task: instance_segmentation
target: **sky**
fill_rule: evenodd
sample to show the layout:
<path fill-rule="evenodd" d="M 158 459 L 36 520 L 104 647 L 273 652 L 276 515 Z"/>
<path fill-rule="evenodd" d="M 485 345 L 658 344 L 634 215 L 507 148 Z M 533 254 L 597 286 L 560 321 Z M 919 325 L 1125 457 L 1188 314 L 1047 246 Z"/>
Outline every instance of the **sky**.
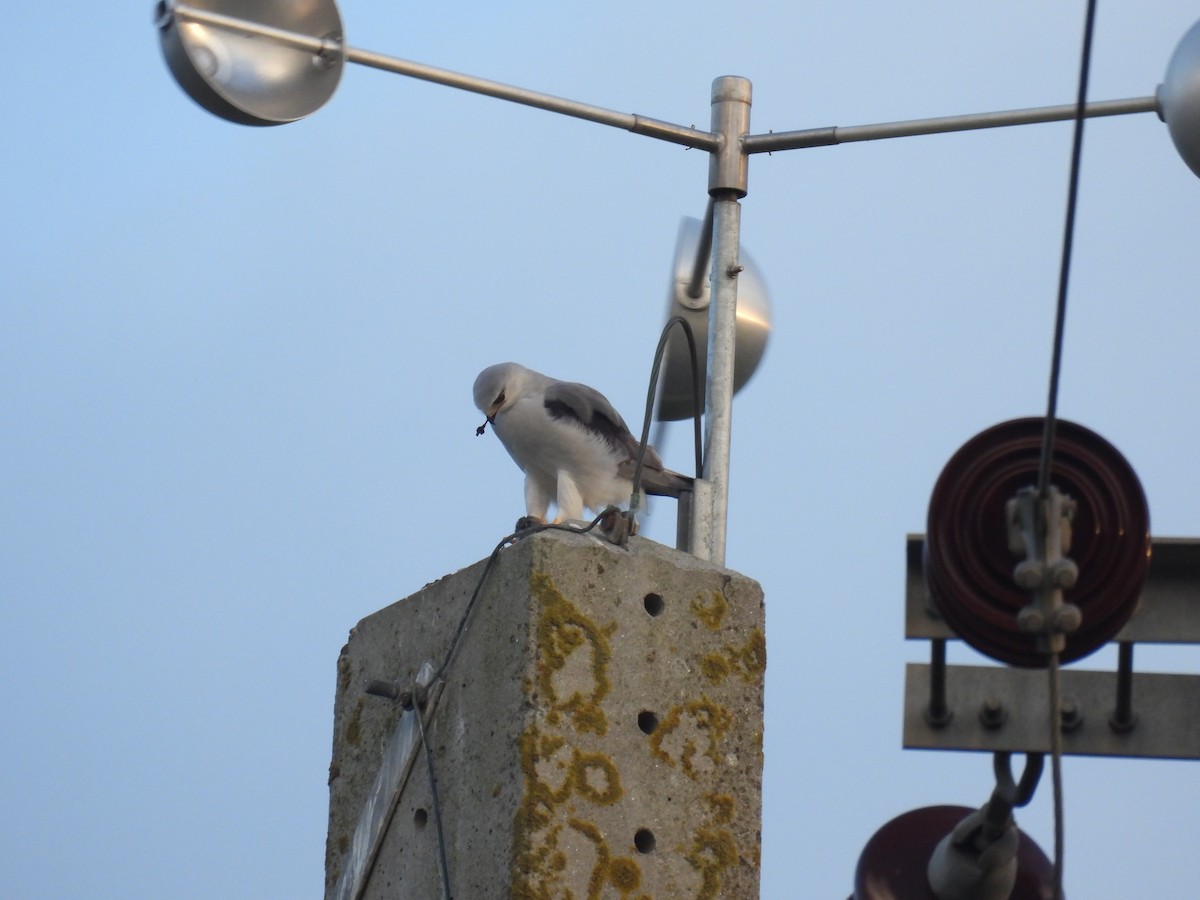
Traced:
<path fill-rule="evenodd" d="M 506 360 L 600 388 L 631 423 L 640 419 L 681 217 L 704 214 L 708 158 L 700 151 L 352 65 L 325 107 L 290 126 L 251 129 L 212 117 L 183 94 L 164 66 L 148 3 L 12 5 L 1 99 L 0 255 L 0 877 L 10 898 L 315 897 L 321 892 L 336 659 L 351 627 L 364 616 L 486 556 L 523 511 L 521 475 L 495 439 L 478 440 L 470 386 L 480 368 Z M 981 805 L 993 787 L 987 755 L 902 750 L 903 667 L 928 651 L 903 639 L 904 536 L 923 529 L 930 491 L 946 459 L 973 435 L 1000 420 L 1044 413 L 1071 136 L 1064 123 L 774 153 L 752 157 L 741 233 L 770 290 L 775 327 L 761 368 L 734 402 L 727 563 L 764 586 L 768 650 L 761 897 L 846 898 L 862 846 L 890 818 L 922 805 Z M 344 0 L 340 9 L 350 45 L 671 122 L 708 128 L 711 80 L 732 73 L 753 81 L 753 133 L 1052 105 L 1075 99 L 1083 3 L 781 3 L 429 4 Z M 1139 472 L 1156 536 L 1200 536 L 1197 476 L 1200 188 L 1153 114 L 1088 122 L 1058 412 L 1114 442 Z M 1186 895 L 1195 889 L 1200 782 L 1194 763 L 1068 758 L 1064 765 L 1067 895 L 1077 898 Z M 1152 95 L 1176 44 L 1200 13 L 1182 0 L 1100 3 L 1090 98 Z M 1054 844 L 1048 780 L 1017 821 L 1047 852 Z M 1139 648 L 1139 668 L 1197 673 L 1196 648 Z M 689 468 L 688 426 L 673 426 L 664 442 L 667 465 Z M 673 510 L 657 507 L 646 534 L 671 544 Z M 1107 649 L 1078 665 L 1112 668 Z M 950 662 L 979 660 L 956 645 Z"/>

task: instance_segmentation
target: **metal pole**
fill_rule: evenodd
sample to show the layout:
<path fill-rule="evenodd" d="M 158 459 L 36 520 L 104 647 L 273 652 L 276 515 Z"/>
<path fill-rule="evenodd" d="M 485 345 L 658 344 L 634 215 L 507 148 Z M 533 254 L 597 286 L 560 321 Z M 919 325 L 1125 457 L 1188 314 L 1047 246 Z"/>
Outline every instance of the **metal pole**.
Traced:
<path fill-rule="evenodd" d="M 720 146 L 710 156 L 709 192 L 713 202 L 713 256 L 707 372 L 704 474 L 697 497 L 693 541 L 696 554 L 718 565 L 724 565 L 728 506 L 737 289 L 738 259 L 740 236 L 740 200 L 748 191 L 748 157 L 742 147 L 742 137 L 748 133 L 752 90 L 750 80 L 732 75 L 714 79 L 712 93 L 712 131 L 719 136 Z"/>

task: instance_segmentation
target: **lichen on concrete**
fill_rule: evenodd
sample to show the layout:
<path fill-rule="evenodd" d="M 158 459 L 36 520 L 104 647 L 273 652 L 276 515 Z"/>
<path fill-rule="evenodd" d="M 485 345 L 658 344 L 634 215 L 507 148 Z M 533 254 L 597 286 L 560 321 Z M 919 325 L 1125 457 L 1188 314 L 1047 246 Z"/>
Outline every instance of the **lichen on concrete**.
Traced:
<path fill-rule="evenodd" d="M 531 579 L 531 588 L 539 608 L 536 637 L 539 650 L 538 669 L 538 687 L 550 706 L 548 722 L 556 726 L 561 715 L 570 716 L 576 730 L 605 735 L 608 725 L 601 703 L 611 688 L 607 671 L 612 655 L 609 638 L 615 629 L 615 623 L 602 628 L 570 602 L 555 586 L 553 581 L 545 572 L 535 572 Z"/>
<path fill-rule="evenodd" d="M 711 684 L 719 684 L 732 674 L 736 673 L 745 683 L 761 683 L 765 675 L 766 661 L 766 648 L 765 637 L 761 629 L 754 628 L 742 645 L 726 645 L 719 651 L 713 651 L 704 655 L 700 661 L 700 671 Z"/>
<path fill-rule="evenodd" d="M 706 695 L 671 709 L 651 737 L 651 748 L 657 757 L 672 766 L 679 768 L 693 780 L 709 772 L 721 762 L 720 744 L 733 722 L 733 716 L 726 707 L 711 700 Z"/>
<path fill-rule="evenodd" d="M 728 611 L 728 602 L 722 591 L 712 591 L 707 596 L 699 595 L 691 601 L 691 609 L 700 621 L 710 630 L 715 631 L 720 628 Z"/>
<path fill-rule="evenodd" d="M 687 861 L 700 873 L 702 881 L 700 890 L 695 900 L 714 900 L 718 895 L 721 885 L 723 872 L 738 863 L 737 844 L 732 834 L 726 829 L 704 827 L 697 830 L 692 843 L 685 854 Z"/>
<path fill-rule="evenodd" d="M 346 726 L 345 733 L 345 739 L 348 744 L 352 746 L 358 745 L 361 740 L 361 720 L 365 699 L 360 696 L 355 702 L 351 716 Z"/>
<path fill-rule="evenodd" d="M 601 704 L 611 689 L 608 667 L 613 657 L 609 641 L 616 623 L 601 626 L 570 602 L 546 573 L 538 572 L 531 577 L 531 590 L 537 606 L 536 638 L 539 649 L 536 682 L 542 716 L 535 716 L 521 737 L 521 764 L 525 790 L 515 818 L 516 860 L 510 894 L 518 900 L 543 900 L 580 897 L 599 900 L 606 885 L 611 883 L 624 899 L 641 883 L 640 869 L 629 859 L 615 866 L 608 841 L 596 823 L 586 816 L 588 808 L 612 806 L 624 796 L 620 773 L 609 755 L 579 746 L 608 733 L 608 719 Z M 585 878 L 578 862 L 580 836 L 588 844 L 595 859 Z"/>

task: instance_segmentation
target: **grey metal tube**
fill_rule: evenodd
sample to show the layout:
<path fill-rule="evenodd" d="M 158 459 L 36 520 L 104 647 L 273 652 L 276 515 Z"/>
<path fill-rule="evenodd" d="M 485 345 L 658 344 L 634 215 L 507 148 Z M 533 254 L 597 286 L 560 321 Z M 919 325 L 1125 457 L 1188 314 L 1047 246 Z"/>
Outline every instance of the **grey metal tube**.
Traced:
<path fill-rule="evenodd" d="M 177 3 L 165 8 L 185 19 L 244 34 L 269 39 L 285 45 L 319 54 L 342 52 L 347 61 L 448 86 L 588 120 L 693 148 L 713 151 L 720 145 L 716 134 L 634 114 L 630 114 L 517 87 L 415 62 L 341 45 L 337 41 L 311 36 Z"/>
<path fill-rule="evenodd" d="M 723 76 L 714 79 L 711 93 L 712 113 L 711 129 L 720 139 L 710 158 L 709 175 L 709 191 L 711 196 L 719 191 L 734 191 L 740 198 L 748 193 L 748 159 L 742 143 L 749 129 L 752 86 L 748 79 L 736 76 Z"/>
<path fill-rule="evenodd" d="M 932 118 L 859 126 L 831 127 L 745 136 L 741 143 L 746 154 L 835 145 L 845 143 L 1029 124 L 1072 120 L 1076 113 L 1075 103 L 1054 106 L 995 112 Z M 1099 117 L 1159 111 L 1158 102 L 1155 96 L 1143 97 L 1090 103 L 1085 106 L 1085 117 Z"/>
<path fill-rule="evenodd" d="M 712 152 L 720 150 L 720 135 L 647 117 L 617 111 L 351 47 L 342 47 L 338 42 L 270 26 L 177 3 L 163 3 L 163 16 L 173 12 L 182 18 L 244 34 L 262 37 L 319 55 L 342 51 L 347 61 L 604 124 L 662 140 Z M 748 154 L 833 145 L 852 142 L 1066 120 L 1074 118 L 1075 104 L 857 126 L 833 127 L 741 136 L 741 153 Z M 1087 103 L 1085 117 L 1107 116 L 1161 111 L 1156 96 Z"/>
<path fill-rule="evenodd" d="M 718 137 L 714 134 L 634 114 L 630 114 L 513 86 L 423 64 L 353 48 L 346 48 L 346 59 L 351 62 L 452 87 L 603 124 L 698 149 L 712 151 L 718 146 Z"/>
<path fill-rule="evenodd" d="M 723 76 L 714 80 L 712 88 L 712 129 L 720 138 L 720 148 L 710 157 L 709 190 L 713 212 L 711 296 L 709 322 L 705 423 L 704 479 L 709 491 L 696 519 L 708 529 L 702 540 L 696 540 L 696 554 L 717 565 L 724 565 L 727 525 L 736 325 L 738 258 L 740 243 L 740 198 L 747 193 L 748 160 L 740 144 L 750 125 L 751 81 L 738 76 Z"/>
<path fill-rule="evenodd" d="M 260 37 L 297 49 L 308 50 L 316 54 L 341 47 L 338 41 L 300 33 L 190 6 L 186 4 L 165 1 L 158 6 L 159 13 L 156 24 L 161 28 L 169 22 L 172 13 L 190 21 L 251 36 Z"/>
<path fill-rule="evenodd" d="M 707 554 L 701 557 L 717 565 L 724 565 L 728 509 L 734 357 L 736 332 L 737 276 L 741 208 L 734 191 L 714 198 L 713 257 L 706 397 L 704 477 L 712 486 L 712 492 Z"/>

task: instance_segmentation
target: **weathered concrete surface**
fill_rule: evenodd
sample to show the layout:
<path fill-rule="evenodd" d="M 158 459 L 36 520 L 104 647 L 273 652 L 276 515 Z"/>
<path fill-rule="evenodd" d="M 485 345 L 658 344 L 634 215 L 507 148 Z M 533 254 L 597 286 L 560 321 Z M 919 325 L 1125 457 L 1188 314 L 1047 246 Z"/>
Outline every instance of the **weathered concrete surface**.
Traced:
<path fill-rule="evenodd" d="M 758 897 L 765 652 L 763 599 L 756 581 L 637 537 L 623 550 L 587 536 L 545 531 L 505 549 L 487 579 L 428 729 L 436 766 L 451 882 L 456 899 L 669 900 Z M 479 563 L 425 587 L 419 592 L 360 621 L 338 660 L 326 873 L 327 894 L 336 883 L 361 810 L 400 712 L 397 703 L 364 694 L 364 686 L 376 677 L 409 685 L 423 660 L 439 667 L 484 565 Z M 442 896 L 433 810 L 425 762 L 419 756 L 401 796 L 363 896 L 428 900 Z"/>

